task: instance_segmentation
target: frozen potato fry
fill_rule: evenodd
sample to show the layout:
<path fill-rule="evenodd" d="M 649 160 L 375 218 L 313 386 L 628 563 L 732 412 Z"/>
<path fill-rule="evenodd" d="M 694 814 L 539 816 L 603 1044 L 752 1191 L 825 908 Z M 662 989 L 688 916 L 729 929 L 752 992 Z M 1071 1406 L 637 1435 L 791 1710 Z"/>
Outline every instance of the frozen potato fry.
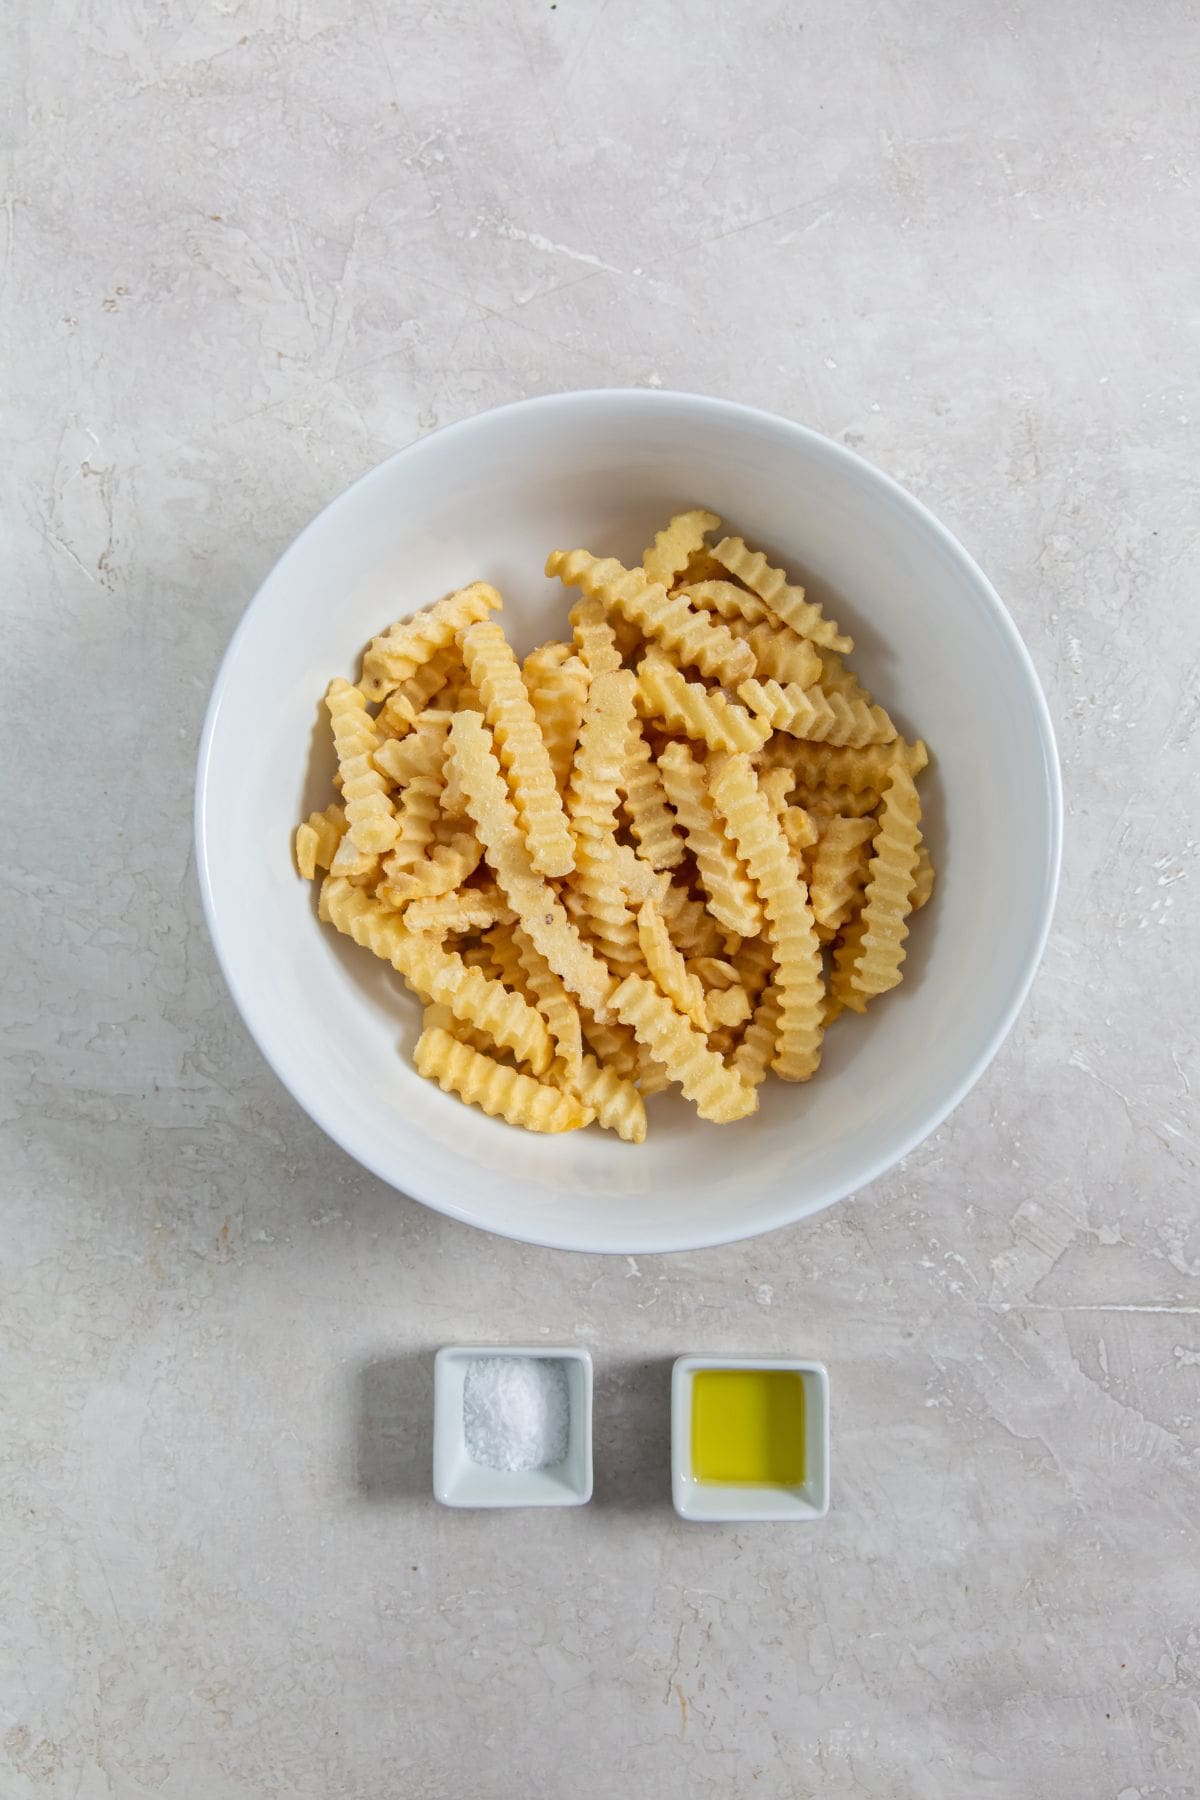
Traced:
<path fill-rule="evenodd" d="M 646 1140 L 648 1097 L 677 1083 L 703 1120 L 721 1125 L 750 1115 L 767 1074 L 807 1081 L 818 1068 L 824 1031 L 900 983 L 911 917 L 932 895 L 934 866 L 922 838 L 916 781 L 929 760 L 923 741 L 906 742 L 848 664 L 852 643 L 788 575 L 723 527 L 716 514 L 697 508 L 672 516 L 634 567 L 578 549 L 550 553 L 545 572 L 578 589 L 561 636 L 517 659 L 497 618 L 503 603 L 495 587 L 475 581 L 392 626 L 366 646 L 358 684 L 335 678 L 325 695 L 336 756 L 333 803 L 301 821 L 292 840 L 296 871 L 317 886 L 318 918 L 395 967 L 425 1007 L 416 1071 L 485 1114 L 539 1134 L 597 1125 L 630 1145 Z"/>

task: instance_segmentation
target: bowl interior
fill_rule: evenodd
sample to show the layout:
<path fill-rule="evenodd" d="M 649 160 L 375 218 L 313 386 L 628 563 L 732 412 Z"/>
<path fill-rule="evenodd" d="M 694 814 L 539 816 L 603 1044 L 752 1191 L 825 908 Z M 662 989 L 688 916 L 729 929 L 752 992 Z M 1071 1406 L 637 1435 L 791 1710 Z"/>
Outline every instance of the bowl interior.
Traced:
<path fill-rule="evenodd" d="M 266 581 L 233 640 L 215 690 L 201 755 L 197 819 L 199 862 L 212 935 L 237 1004 L 273 1068 L 312 1117 L 364 1164 L 412 1195 L 489 1230 L 566 1247 L 630 1252 L 690 1247 L 749 1235 L 803 1215 L 869 1181 L 920 1140 L 969 1088 L 998 1046 L 1029 984 L 1047 928 L 1057 871 L 1059 798 L 1053 740 L 1037 681 L 1009 618 L 961 547 L 900 489 L 839 446 L 778 419 L 694 396 L 620 392 L 556 396 L 491 413 L 421 441 L 348 489 L 300 536 Z M 549 548 L 579 545 L 633 560 L 673 510 L 703 504 L 804 581 L 857 641 L 855 668 L 908 735 L 924 736 L 935 760 L 922 785 L 927 834 L 939 873 L 933 901 L 913 923 L 904 984 L 861 1019 L 845 1017 L 830 1034 L 820 1075 L 804 1088 L 767 1081 L 757 1116 L 731 1127 L 706 1126 L 671 1095 L 651 1101 L 646 1145 L 631 1148 L 597 1129 L 541 1139 L 488 1119 L 418 1078 L 406 1059 L 418 1029 L 418 1007 L 390 969 L 317 923 L 314 891 L 294 874 L 290 840 L 299 817 L 330 799 L 333 762 L 321 696 L 333 674 L 355 675 L 361 646 L 388 622 L 476 577 L 491 581 L 505 594 L 507 627 L 518 651 L 564 631 L 568 595 L 540 572 Z"/>

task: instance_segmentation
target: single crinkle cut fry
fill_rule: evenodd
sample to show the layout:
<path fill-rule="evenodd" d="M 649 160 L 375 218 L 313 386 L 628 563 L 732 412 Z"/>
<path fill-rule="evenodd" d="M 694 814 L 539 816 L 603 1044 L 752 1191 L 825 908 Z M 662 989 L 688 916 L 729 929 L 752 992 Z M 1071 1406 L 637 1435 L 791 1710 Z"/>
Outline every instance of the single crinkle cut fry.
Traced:
<path fill-rule="evenodd" d="M 731 1065 L 746 1084 L 757 1087 L 763 1082 L 774 1055 L 779 1032 L 782 1008 L 778 991 L 773 981 L 767 985 L 757 1003 L 751 1021 L 731 1057 Z"/>
<path fill-rule="evenodd" d="M 391 693 L 375 717 L 376 734 L 381 744 L 390 740 L 399 740 L 405 737 L 415 724 L 420 708 L 397 690 Z"/>
<path fill-rule="evenodd" d="M 340 839 L 328 870 L 332 876 L 351 881 L 357 885 L 374 881 L 379 875 L 381 864 L 379 856 L 359 850 L 350 835 L 346 834 Z"/>
<path fill-rule="evenodd" d="M 755 772 L 746 756 L 725 758 L 713 773 L 711 790 L 717 807 L 760 895 L 776 963 L 776 981 L 781 1005 L 780 1026 L 773 1068 L 785 1080 L 807 1080 L 816 1072 L 820 1059 L 824 989 L 820 948 L 808 894 L 798 875 L 783 833 L 767 799 L 758 788 Z"/>
<path fill-rule="evenodd" d="M 820 606 L 806 599 L 802 588 L 789 586 L 784 571 L 772 567 L 761 553 L 750 551 L 740 537 L 726 537 L 715 547 L 713 553 L 717 561 L 761 599 L 773 613 L 799 635 L 840 653 L 847 653 L 853 649 L 853 640 L 840 633 L 835 623 L 825 618 Z"/>
<path fill-rule="evenodd" d="M 764 682 L 749 680 L 739 685 L 737 693 L 754 714 L 767 721 L 771 728 L 800 738 L 861 748 L 868 744 L 890 742 L 896 737 L 895 728 L 882 708 L 865 706 L 861 701 L 852 701 L 837 693 L 827 696 L 818 685 L 804 690 L 794 683 L 782 686 L 772 678 Z"/>
<path fill-rule="evenodd" d="M 606 1129 L 614 1131 L 624 1141 L 639 1144 L 646 1140 L 647 1122 L 643 1098 L 631 1081 L 617 1073 L 614 1068 L 600 1065 L 593 1056 L 584 1055 L 575 1077 L 562 1077 L 574 1094 L 594 1112 L 596 1122 Z"/>
<path fill-rule="evenodd" d="M 762 935 L 756 938 L 744 940 L 734 953 L 732 959 L 735 965 L 740 983 L 754 1002 L 758 999 L 773 976 L 775 965 L 774 947 L 768 936 Z"/>
<path fill-rule="evenodd" d="M 860 701 L 869 707 L 874 704 L 872 695 L 859 681 L 838 653 L 820 647 L 818 655 L 821 666 L 820 682 L 826 693 L 840 692 L 848 699 Z"/>
<path fill-rule="evenodd" d="M 444 777 L 440 770 L 413 777 L 402 790 L 397 813 L 398 831 L 397 841 L 384 863 L 384 871 L 390 881 L 397 884 L 405 874 L 410 875 L 429 861 L 429 853 L 434 842 L 440 817 L 440 803 Z M 451 887 L 458 885 L 458 874 L 447 883 Z M 430 892 L 428 888 L 416 890 Z"/>
<path fill-rule="evenodd" d="M 647 979 L 632 973 L 624 979 L 611 996 L 611 1007 L 616 1016 L 629 1027 L 694 1104 L 700 1117 L 718 1123 L 734 1122 L 757 1109 L 757 1095 L 708 1048 L 704 1038 Z"/>
<path fill-rule="evenodd" d="M 565 644 L 551 644 L 529 653 L 523 665 L 523 677 L 560 794 L 565 790 L 576 748 L 590 679 L 587 667 Z"/>
<path fill-rule="evenodd" d="M 326 698 L 333 733 L 349 835 L 361 851 L 377 855 L 389 849 L 396 840 L 398 828 L 384 779 L 371 761 L 378 742 L 374 722 L 367 713 L 364 693 L 340 677 L 330 683 Z"/>
<path fill-rule="evenodd" d="M 418 898 L 411 901 L 404 910 L 404 924 L 412 931 L 433 934 L 440 937 L 490 929 L 499 923 L 511 924 L 513 916 L 511 910 L 498 890 L 459 888 L 454 891 L 433 897 Z"/>
<path fill-rule="evenodd" d="M 630 845 L 619 840 L 615 844 L 617 877 L 626 899 L 637 906 L 652 893 L 660 893 L 663 883 L 670 879 L 666 871 L 658 872 Z"/>
<path fill-rule="evenodd" d="M 752 626 L 760 622 L 770 622 L 774 618 L 765 604 L 743 587 L 728 579 L 718 563 L 714 565 L 718 572 L 717 578 L 693 581 L 675 590 L 687 597 L 693 604 L 718 614 L 728 622 Z"/>
<path fill-rule="evenodd" d="M 574 868 L 574 846 L 551 764 L 519 666 L 500 626 L 489 622 L 472 625 L 461 637 L 467 672 L 478 691 L 502 765 L 507 772 L 517 815 L 525 835 L 533 868 L 541 876 L 563 877 Z"/>
<path fill-rule="evenodd" d="M 627 903 L 621 880 L 621 865 L 615 835 L 618 794 L 633 709 L 634 677 L 628 670 L 607 671 L 592 678 L 577 751 L 565 798 L 575 843 L 575 870 L 564 898 L 567 909 L 613 971 L 619 974 L 640 966 L 636 921 Z"/>
<path fill-rule="evenodd" d="M 586 594 L 571 608 L 568 616 L 578 654 L 592 677 L 619 669 L 622 665 L 622 659 L 604 601 Z"/>
<path fill-rule="evenodd" d="M 716 991 L 708 995 L 706 1003 L 707 1017 L 710 1029 L 721 1027 L 734 1028 L 746 1022 L 752 1015 L 753 1007 L 746 990 L 739 985 Z"/>
<path fill-rule="evenodd" d="M 627 569 L 614 558 L 597 559 L 585 550 L 551 553 L 545 571 L 620 612 L 648 638 L 656 640 L 681 663 L 694 665 L 705 674 L 730 683 L 746 678 L 753 670 L 753 653 L 711 614 L 693 607 L 684 595 L 669 596 L 662 584 L 650 582 L 641 569 Z"/>
<path fill-rule="evenodd" d="M 746 708 L 726 698 L 720 690 L 707 690 L 702 684 L 688 681 L 660 652 L 648 651 L 638 667 L 638 711 L 662 719 L 669 727 L 718 751 L 757 750 L 771 733 L 769 722 L 752 714 Z"/>
<path fill-rule="evenodd" d="M 637 715 L 631 713 L 621 785 L 625 796 L 624 809 L 641 857 L 655 870 L 677 867 L 684 855 L 684 841 L 676 827 L 675 816 L 668 804 L 660 772 Z"/>
<path fill-rule="evenodd" d="M 897 764 L 885 792 L 869 865 L 862 909 L 846 928 L 834 952 L 831 992 L 842 1004 L 862 1013 L 870 1000 L 900 983 L 920 842 L 920 807 L 914 781 L 901 762 Z"/>
<path fill-rule="evenodd" d="M 614 984 L 612 973 L 578 935 L 555 892 L 534 872 L 525 840 L 518 829 L 514 809 L 491 746 L 485 722 L 478 712 L 468 711 L 457 714 L 451 729 L 452 752 L 457 762 L 467 806 L 496 879 L 525 930 L 566 985 L 602 1020 L 606 1015 L 607 998 Z"/>
<path fill-rule="evenodd" d="M 435 899 L 461 888 L 474 872 L 482 859 L 482 849 L 472 830 L 449 830 L 442 841 L 431 841 L 425 854 L 420 857 L 398 860 L 395 852 L 385 863 L 385 882 L 379 896 L 392 906 L 403 907 L 419 899 Z M 435 835 L 443 831 L 446 822 L 438 820 L 434 826 Z"/>
<path fill-rule="evenodd" d="M 330 875 L 322 885 L 320 916 L 396 969 L 417 992 L 427 999 L 450 1006 L 456 1017 L 482 1031 L 540 1075 L 550 1066 L 554 1044 L 540 1014 L 519 995 L 508 990 L 429 937 L 408 931 L 397 913 L 390 911 L 349 883 Z"/>
<path fill-rule="evenodd" d="M 724 832 L 708 792 L 706 767 L 697 763 L 686 746 L 675 744 L 665 747 L 658 764 L 668 798 L 686 835 L 687 846 L 695 858 L 699 879 L 708 896 L 710 911 L 720 924 L 744 937 L 754 937 L 762 928 L 762 909 L 748 875 Z"/>
<path fill-rule="evenodd" d="M 789 844 L 795 853 L 803 851 L 815 844 L 818 838 L 818 828 L 811 814 L 801 805 L 789 805 L 782 808 L 779 813 L 780 823 Z"/>
<path fill-rule="evenodd" d="M 681 587 L 713 580 L 728 580 L 728 573 L 716 560 L 706 542 L 703 547 L 690 556 L 686 567 L 676 585 Z"/>
<path fill-rule="evenodd" d="M 632 1082 L 639 1070 L 639 1044 L 629 1028 L 609 1018 L 599 1021 L 584 1007 L 581 1011 L 581 1022 L 584 1038 L 600 1065 L 616 1074 L 622 1079 Z"/>
<path fill-rule="evenodd" d="M 737 968 L 731 962 L 713 955 L 687 958 L 688 971 L 699 980 L 707 993 L 714 990 L 721 991 L 740 984 Z"/>
<path fill-rule="evenodd" d="M 686 570 L 691 557 L 706 548 L 706 533 L 720 529 L 721 521 L 717 514 L 701 509 L 694 509 L 674 515 L 665 527 L 657 533 L 653 543 L 644 553 L 642 561 L 643 570 L 650 581 L 671 589 L 680 574 Z"/>
<path fill-rule="evenodd" d="M 816 843 L 818 835 L 816 823 L 803 807 L 789 805 L 787 801 L 795 782 L 795 775 L 785 766 L 759 767 L 758 776 L 760 789 L 767 797 L 778 819 L 787 841 L 794 852 L 798 852 Z"/>
<path fill-rule="evenodd" d="M 426 712 L 418 717 L 411 732 L 401 739 L 389 738 L 378 745 L 373 754 L 373 761 L 378 772 L 393 785 L 402 787 L 416 777 L 435 774 L 444 779 L 445 742 L 451 714 Z"/>
<path fill-rule="evenodd" d="M 328 870 L 347 829 L 344 809 L 337 804 L 332 804 L 322 812 L 313 812 L 298 829 L 296 835 L 296 857 L 298 870 L 307 880 L 314 880 L 318 868 Z"/>
<path fill-rule="evenodd" d="M 661 909 L 673 942 L 687 956 L 714 955 L 724 949 L 724 937 L 714 913 L 700 901 L 692 898 L 682 887 L 669 882 L 657 895 Z"/>
<path fill-rule="evenodd" d="M 815 646 L 786 627 L 774 622 L 755 624 L 747 628 L 736 627 L 737 633 L 753 652 L 757 677 L 765 679 L 775 679 L 784 684 L 794 683 L 805 690 L 820 682 L 822 670 L 820 656 Z"/>
<path fill-rule="evenodd" d="M 821 823 L 834 816 L 865 817 L 876 813 L 881 799 L 880 793 L 872 788 L 856 789 L 842 787 L 811 790 L 804 788 L 797 789 L 796 798 L 798 803 L 819 829 Z"/>
<path fill-rule="evenodd" d="M 698 978 L 690 972 L 681 952 L 673 944 L 657 901 L 652 896 L 641 905 L 637 917 L 638 940 L 651 978 L 676 1009 L 690 1020 L 698 1031 L 706 1032 L 711 1028 L 704 987 Z"/>
<path fill-rule="evenodd" d="M 899 738 L 893 742 L 856 748 L 848 748 L 807 742 L 787 735 L 777 735 L 770 740 L 769 753 L 774 760 L 785 762 L 796 774 L 798 787 L 811 793 L 824 789 L 883 790 L 892 770 L 899 762 L 914 779 L 928 764 L 928 753 L 922 740 L 911 744 Z M 846 808 L 840 805 L 836 809 L 845 813 Z"/>
<path fill-rule="evenodd" d="M 457 643 L 452 643 L 425 662 L 406 680 L 400 683 L 385 699 L 376 720 L 381 736 L 404 736 L 404 731 L 393 728 L 410 711 L 418 716 L 434 699 L 439 698 L 447 683 L 461 671 L 461 656 Z"/>
<path fill-rule="evenodd" d="M 371 642 L 363 656 L 363 691 L 371 700 L 381 700 L 439 652 L 449 646 L 462 631 L 502 605 L 501 595 L 487 583 L 477 582 L 456 591 L 393 626 Z"/>
<path fill-rule="evenodd" d="M 592 1111 L 573 1095 L 503 1065 L 436 1027 L 422 1032 L 413 1055 L 418 1073 L 493 1117 L 500 1116 L 510 1123 L 535 1132 L 557 1134 L 586 1126 L 593 1116 Z"/>
<path fill-rule="evenodd" d="M 320 840 L 314 827 L 306 821 L 297 826 L 295 837 L 295 855 L 297 868 L 302 877 L 310 881 L 315 879 L 317 864 L 317 852 Z"/>
<path fill-rule="evenodd" d="M 932 895 L 935 879 L 935 869 L 927 846 L 922 842 L 918 848 L 918 857 L 911 898 L 911 905 L 914 912 L 920 909 L 927 904 Z"/>
<path fill-rule="evenodd" d="M 810 894 L 814 917 L 819 926 L 835 932 L 846 922 L 857 905 L 867 877 L 868 849 L 876 827 L 872 819 L 838 816 L 828 820 L 818 838 L 811 859 Z"/>
<path fill-rule="evenodd" d="M 524 979 L 525 986 L 545 1019 L 556 1046 L 556 1064 L 566 1082 L 578 1086 L 583 1058 L 581 1018 L 576 1001 L 525 931 L 518 925 L 513 931 L 512 940 Z M 581 1092 L 581 1097 L 595 1105 L 588 1095 Z"/>
<path fill-rule="evenodd" d="M 512 928 L 504 926 L 490 928 L 484 935 L 484 940 L 490 949 L 493 966 L 506 987 L 522 995 L 532 1005 L 536 1005 L 536 998 L 528 982 L 523 964 L 519 954 Z"/>
<path fill-rule="evenodd" d="M 516 1066 L 511 1060 L 511 1052 L 499 1048 L 487 1033 L 482 1032 L 456 1018 L 448 1006 L 432 1002 L 424 1005 L 422 1012 L 422 1025 L 425 1030 L 440 1028 L 459 1041 L 499 1061 L 508 1061 L 510 1066 Z"/>
<path fill-rule="evenodd" d="M 637 1043 L 637 1073 L 635 1079 L 638 1092 L 645 1097 L 649 1097 L 670 1087 L 672 1078 L 665 1066 L 657 1060 L 645 1044 Z"/>

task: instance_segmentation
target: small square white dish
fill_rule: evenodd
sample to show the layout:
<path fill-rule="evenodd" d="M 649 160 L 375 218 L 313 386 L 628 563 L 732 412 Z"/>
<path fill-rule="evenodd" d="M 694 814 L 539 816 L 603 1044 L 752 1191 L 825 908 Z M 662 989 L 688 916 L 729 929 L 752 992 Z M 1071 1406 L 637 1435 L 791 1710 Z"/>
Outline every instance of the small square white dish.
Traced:
<path fill-rule="evenodd" d="M 436 1353 L 434 1373 L 433 1491 L 436 1499 L 445 1506 L 460 1508 L 575 1506 L 589 1502 L 593 1490 L 592 1429 L 593 1366 L 589 1352 L 574 1347 L 524 1346 L 445 1346 Z M 484 1358 L 528 1358 L 562 1363 L 565 1372 L 568 1401 L 568 1444 L 564 1460 L 551 1466 L 515 1471 L 491 1468 L 473 1460 L 468 1452 L 464 1419 L 464 1388 L 470 1363 Z"/>
<path fill-rule="evenodd" d="M 672 1377 L 671 1432 L 672 1498 L 677 1515 L 690 1522 L 812 1522 L 825 1517 L 829 1509 L 829 1381 L 825 1365 L 808 1360 L 773 1357 L 686 1355 L 674 1361 Z M 804 1385 L 804 1478 L 796 1487 L 738 1482 L 723 1483 L 698 1479 L 694 1471 L 692 1437 L 694 1376 L 701 1370 L 781 1371 L 799 1375 Z"/>

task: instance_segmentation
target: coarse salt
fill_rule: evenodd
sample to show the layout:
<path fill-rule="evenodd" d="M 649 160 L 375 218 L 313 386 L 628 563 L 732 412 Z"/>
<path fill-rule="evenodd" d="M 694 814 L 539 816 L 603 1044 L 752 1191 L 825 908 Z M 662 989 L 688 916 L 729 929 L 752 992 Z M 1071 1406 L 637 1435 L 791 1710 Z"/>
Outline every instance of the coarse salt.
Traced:
<path fill-rule="evenodd" d="M 560 1464 L 567 1455 L 569 1426 L 569 1399 L 566 1373 L 562 1360 L 523 1356 L 487 1356 L 474 1359 L 467 1368 L 463 1393 L 463 1423 L 467 1454 L 474 1463 L 505 1472 L 526 1471 Z"/>

